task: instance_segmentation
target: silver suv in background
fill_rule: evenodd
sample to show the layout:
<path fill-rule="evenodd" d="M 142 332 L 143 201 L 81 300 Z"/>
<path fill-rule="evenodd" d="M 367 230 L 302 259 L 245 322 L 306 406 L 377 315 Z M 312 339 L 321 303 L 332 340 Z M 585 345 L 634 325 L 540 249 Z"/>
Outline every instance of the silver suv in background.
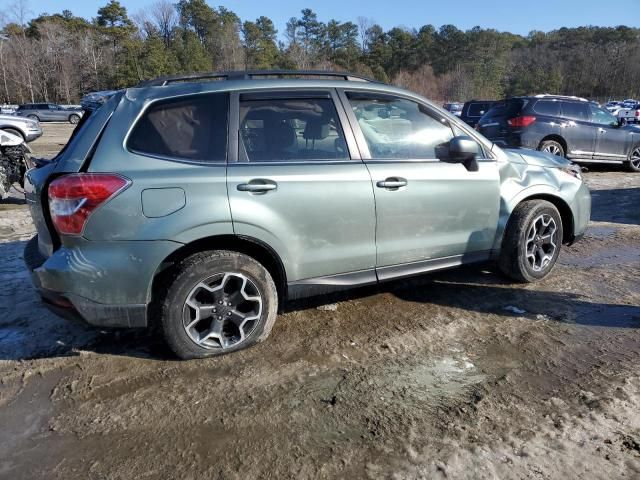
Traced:
<path fill-rule="evenodd" d="M 0 129 L 22 138 L 26 142 L 30 142 L 40 137 L 43 133 L 42 129 L 38 121 L 28 118 L 23 118 L 12 115 L 0 115 Z"/>
<path fill-rule="evenodd" d="M 549 275 L 564 244 L 569 245 L 584 233 L 590 216 L 590 195 L 578 169 L 563 158 L 537 151 L 503 150 L 452 115 L 415 93 L 345 73 L 264 71 L 209 74 L 161 78 L 115 94 L 101 106 L 89 109 L 61 155 L 28 171 L 24 188 L 38 235 L 26 245 L 24 257 L 36 287 L 46 304 L 63 315 L 80 317 L 97 326 L 144 327 L 157 323 L 171 349 L 182 358 L 198 358 L 236 351 L 267 338 L 280 305 L 287 300 L 391 280 L 470 263 L 492 261 L 514 281 L 533 282 Z"/>
<path fill-rule="evenodd" d="M 64 107 L 56 104 L 46 103 L 38 103 L 36 104 L 23 104 L 18 107 L 15 114 L 19 116 L 30 118 L 30 119 L 44 122 L 49 121 L 70 122 L 68 123 L 77 124 L 80 120 L 83 114 L 82 109 L 77 107 Z"/>

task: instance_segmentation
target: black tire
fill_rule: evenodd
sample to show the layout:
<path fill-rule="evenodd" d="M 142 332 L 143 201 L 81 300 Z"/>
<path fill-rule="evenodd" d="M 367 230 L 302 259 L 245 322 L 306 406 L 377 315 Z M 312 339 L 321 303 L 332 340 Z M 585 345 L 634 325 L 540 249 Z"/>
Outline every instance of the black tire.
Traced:
<path fill-rule="evenodd" d="M 38 116 L 34 114 L 29 114 L 31 115 L 27 115 L 27 119 L 28 118 L 32 120 L 38 121 L 39 122 L 40 120 Z"/>
<path fill-rule="evenodd" d="M 561 249 L 563 234 L 563 227 L 561 217 L 557 209 L 552 203 L 542 200 L 529 200 L 521 203 L 514 209 L 508 222 L 506 228 L 499 259 L 499 267 L 505 275 L 519 282 L 528 283 L 540 280 L 548 275 L 552 270 L 556 262 Z M 538 236 L 533 242 L 527 238 L 532 228 L 534 222 L 538 222 L 541 217 L 545 219 L 552 218 L 555 223 L 555 232 L 551 237 L 555 247 L 548 263 L 538 265 L 539 269 L 535 268 L 531 263 L 530 257 L 526 254 L 529 245 L 535 248 Z M 534 261 L 539 257 L 535 256 Z M 546 254 L 552 252 L 542 252 Z"/>
<path fill-rule="evenodd" d="M 628 159 L 624 164 L 625 168 L 629 171 L 637 173 L 640 172 L 640 145 L 636 145 L 631 150 Z"/>
<path fill-rule="evenodd" d="M 13 128 L 8 127 L 10 128 L 2 128 L 2 130 L 6 132 L 17 136 L 23 139 L 24 142 L 25 138 L 21 131 L 18 130 Z"/>
<path fill-rule="evenodd" d="M 167 291 L 161 306 L 160 325 L 164 338 L 173 352 L 182 359 L 204 358 L 229 353 L 249 347 L 267 338 L 275 322 L 278 308 L 278 298 L 275 284 L 269 272 L 259 263 L 249 256 L 231 251 L 216 250 L 197 253 L 181 261 L 164 281 L 161 291 Z M 250 331 L 243 331 L 244 339 L 222 349 L 222 342 L 215 339 L 207 340 L 213 343 L 219 342 L 218 346 L 202 345 L 196 342 L 187 331 L 185 324 L 192 321 L 185 316 L 190 315 L 189 308 L 186 303 L 198 285 L 230 272 L 246 277 L 252 291 L 256 290 L 262 300 L 259 318 L 253 321 Z M 202 316 L 202 323 L 210 322 L 211 328 L 216 320 L 212 314 Z M 226 307 L 226 299 L 225 305 L 218 307 L 229 315 L 228 310 L 236 310 L 235 306 Z M 238 327 L 232 322 L 227 323 L 226 317 L 220 322 L 233 328 Z M 209 305 L 217 306 L 215 301 L 211 300 Z M 205 295 L 214 295 L 206 292 Z"/>
<path fill-rule="evenodd" d="M 563 146 L 558 142 L 554 140 L 546 140 L 542 142 L 539 147 L 538 150 L 557 155 L 564 158 L 566 153 Z"/>
<path fill-rule="evenodd" d="M 76 114 L 73 114 L 69 116 L 69 119 L 68 119 L 71 124 L 75 124 L 79 123 L 80 119 L 80 116 Z"/>

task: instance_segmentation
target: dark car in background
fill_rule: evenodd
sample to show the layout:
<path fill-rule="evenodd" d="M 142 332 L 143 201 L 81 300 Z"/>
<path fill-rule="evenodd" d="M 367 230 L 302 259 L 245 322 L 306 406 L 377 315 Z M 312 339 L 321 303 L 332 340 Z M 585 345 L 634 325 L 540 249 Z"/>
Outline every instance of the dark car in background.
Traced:
<path fill-rule="evenodd" d="M 56 121 L 69 122 L 73 124 L 77 124 L 82 116 L 83 113 L 81 108 L 77 107 L 64 107 L 56 104 L 46 103 L 38 103 L 36 104 L 26 104 L 20 105 L 16 111 L 16 115 L 28 118 L 42 122 L 49 121 Z"/>
<path fill-rule="evenodd" d="M 463 121 L 473 127 L 475 127 L 480 119 L 491 107 L 497 103 L 496 101 L 484 100 L 472 100 L 465 103 L 462 109 L 460 117 Z"/>
<path fill-rule="evenodd" d="M 640 172 L 640 129 L 626 125 L 604 108 L 594 105 L 584 98 L 547 95 L 508 98 L 495 105 L 479 121 L 477 130 L 490 140 L 504 147 L 522 147 L 544 151 L 579 162 L 622 163 L 631 171 Z"/>

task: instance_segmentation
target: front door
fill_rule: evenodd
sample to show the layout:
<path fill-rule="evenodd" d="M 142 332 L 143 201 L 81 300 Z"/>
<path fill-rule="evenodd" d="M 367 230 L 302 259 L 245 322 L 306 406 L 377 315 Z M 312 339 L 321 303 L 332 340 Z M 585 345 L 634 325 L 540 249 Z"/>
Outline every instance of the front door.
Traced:
<path fill-rule="evenodd" d="M 229 198 L 235 233 L 261 241 L 273 248 L 283 261 L 289 283 L 307 280 L 310 284 L 370 283 L 375 282 L 375 213 L 374 200 L 369 173 L 359 156 L 351 133 L 344 128 L 344 112 L 336 107 L 334 90 L 294 91 L 290 89 L 285 92 L 246 92 L 236 96 L 237 161 L 229 163 L 227 177 Z"/>
<path fill-rule="evenodd" d="M 631 137 L 626 129 L 619 126 L 617 118 L 607 111 L 594 105 L 590 105 L 591 120 L 597 127 L 597 133 L 594 156 L 602 160 L 624 161 L 628 158 L 626 154 L 628 147 L 627 143 Z"/>
<path fill-rule="evenodd" d="M 351 120 L 366 164 L 371 174 L 375 195 L 377 218 L 376 238 L 378 275 L 381 279 L 410 272 L 407 268 L 420 271 L 487 258 L 494 242 L 498 222 L 500 203 L 498 170 L 494 160 L 479 158 L 479 171 L 468 171 L 462 164 L 441 162 L 436 157 L 438 149 L 444 147 L 454 135 L 452 126 L 445 117 L 429 107 L 407 98 L 365 92 L 347 91 L 342 98 L 350 107 Z"/>

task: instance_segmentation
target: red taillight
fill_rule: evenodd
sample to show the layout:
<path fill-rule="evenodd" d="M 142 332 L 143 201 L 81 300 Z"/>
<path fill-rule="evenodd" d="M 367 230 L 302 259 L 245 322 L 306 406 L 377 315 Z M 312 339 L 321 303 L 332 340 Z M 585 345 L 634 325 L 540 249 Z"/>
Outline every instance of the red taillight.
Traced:
<path fill-rule="evenodd" d="M 640 117 L 640 109 L 635 111 L 635 115 L 636 117 Z"/>
<path fill-rule="evenodd" d="M 49 208 L 53 223 L 58 233 L 65 235 L 81 235 L 88 218 L 99 206 L 128 186 L 130 181 L 116 174 L 84 173 L 61 176 L 50 183 L 48 190 Z"/>
<path fill-rule="evenodd" d="M 515 117 L 507 120 L 507 124 L 511 127 L 522 128 L 528 127 L 536 121 L 536 116 L 521 116 L 519 117 Z"/>

